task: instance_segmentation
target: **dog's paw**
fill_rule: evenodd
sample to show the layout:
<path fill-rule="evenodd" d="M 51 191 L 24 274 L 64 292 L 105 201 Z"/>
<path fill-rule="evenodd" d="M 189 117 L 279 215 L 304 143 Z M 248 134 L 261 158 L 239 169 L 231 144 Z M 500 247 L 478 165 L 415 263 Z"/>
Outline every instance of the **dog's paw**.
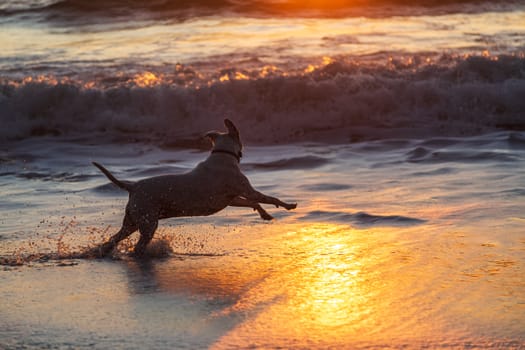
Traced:
<path fill-rule="evenodd" d="M 289 210 L 296 209 L 297 205 L 297 203 L 292 203 L 294 204 L 287 204 L 283 207 L 287 210 Z"/>
<path fill-rule="evenodd" d="M 263 220 L 265 220 L 269 221 L 274 219 L 275 218 L 266 212 L 262 212 L 261 211 L 260 216 Z"/>
<path fill-rule="evenodd" d="M 261 217 L 264 218 L 262 219 L 269 221 L 270 221 L 274 219 L 274 217 L 268 214 Z"/>
<path fill-rule="evenodd" d="M 263 209 L 261 207 L 261 210 L 258 210 L 260 217 L 264 220 L 273 220 L 274 218 L 267 212 Z"/>

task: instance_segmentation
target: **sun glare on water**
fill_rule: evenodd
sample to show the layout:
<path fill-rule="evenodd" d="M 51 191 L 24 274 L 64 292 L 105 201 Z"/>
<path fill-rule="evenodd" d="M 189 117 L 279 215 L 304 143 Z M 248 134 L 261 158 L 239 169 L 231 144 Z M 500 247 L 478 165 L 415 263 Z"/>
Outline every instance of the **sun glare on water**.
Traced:
<path fill-rule="evenodd" d="M 272 256 L 271 261 L 260 262 L 236 271 L 237 278 L 244 283 L 250 279 L 254 279 L 249 290 L 241 295 L 239 299 L 233 306 L 222 312 L 216 317 L 241 313 L 252 315 L 223 336 L 215 345 L 217 349 L 252 345 L 265 348 L 269 339 L 288 346 L 317 346 L 341 344 L 366 344 L 372 340 L 390 342 L 394 339 L 412 337 L 418 341 L 427 337 L 438 336 L 444 332 L 437 319 L 432 322 L 426 319 L 430 314 L 418 315 L 417 302 L 432 303 L 432 300 L 420 300 L 415 303 L 407 299 L 410 289 L 418 290 L 434 283 L 431 275 L 420 272 L 406 276 L 397 274 L 412 260 L 409 252 L 399 252 L 397 245 L 382 238 L 396 233 L 391 229 L 382 229 L 371 232 L 355 230 L 345 225 L 322 223 L 314 223 L 289 227 L 281 242 L 281 256 Z M 406 321 L 400 323 L 400 317 Z"/>
<path fill-rule="evenodd" d="M 134 78 L 134 82 L 137 86 L 142 87 L 149 87 L 161 84 L 162 80 L 160 76 L 158 76 L 151 72 L 147 71 L 140 74 L 137 74 Z"/>

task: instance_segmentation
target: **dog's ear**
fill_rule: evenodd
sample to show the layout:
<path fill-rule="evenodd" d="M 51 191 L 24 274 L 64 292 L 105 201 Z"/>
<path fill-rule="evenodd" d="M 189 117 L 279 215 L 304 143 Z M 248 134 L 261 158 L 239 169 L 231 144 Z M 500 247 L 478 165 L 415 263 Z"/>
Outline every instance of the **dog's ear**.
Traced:
<path fill-rule="evenodd" d="M 214 145 L 217 138 L 220 134 L 219 132 L 215 131 L 208 131 L 204 136 L 205 138 L 209 138 L 212 142 Z"/>
<path fill-rule="evenodd" d="M 232 121 L 228 119 L 224 119 L 224 123 L 227 128 L 230 135 L 235 136 L 238 138 L 241 137 L 237 128 L 233 123 Z"/>

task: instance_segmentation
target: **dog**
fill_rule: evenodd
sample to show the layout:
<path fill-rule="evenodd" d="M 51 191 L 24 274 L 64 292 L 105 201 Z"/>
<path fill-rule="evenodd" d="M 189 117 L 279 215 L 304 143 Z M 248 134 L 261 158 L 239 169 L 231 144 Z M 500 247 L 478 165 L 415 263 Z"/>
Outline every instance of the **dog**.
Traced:
<path fill-rule="evenodd" d="M 99 256 L 104 257 L 111 253 L 118 243 L 136 231 L 140 231 L 140 238 L 134 249 L 134 255 L 139 257 L 143 255 L 148 244 L 152 240 L 160 219 L 175 217 L 206 216 L 219 212 L 228 206 L 239 207 L 247 207 L 257 211 L 263 220 L 273 220 L 272 216 L 263 209 L 259 203 L 270 204 L 290 210 L 295 209 L 297 205 L 283 202 L 277 198 L 266 195 L 254 189 L 245 175 L 241 172 L 239 165 L 242 155 L 243 146 L 238 129 L 231 120 L 225 118 L 224 123 L 228 132 L 209 131 L 205 136 L 212 141 L 212 150 L 207 159 L 200 163 L 192 170 L 183 174 L 158 176 L 134 182 L 117 180 L 108 170 L 98 163 L 92 162 L 109 180 L 119 187 L 130 193 L 121 229 L 106 242 L 100 245 L 97 250 Z"/>

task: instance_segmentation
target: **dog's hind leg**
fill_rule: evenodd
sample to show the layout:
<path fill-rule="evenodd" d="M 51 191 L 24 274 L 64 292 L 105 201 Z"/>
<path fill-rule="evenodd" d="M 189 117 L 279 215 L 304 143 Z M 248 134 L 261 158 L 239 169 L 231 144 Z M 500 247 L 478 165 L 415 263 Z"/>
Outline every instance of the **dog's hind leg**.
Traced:
<path fill-rule="evenodd" d="M 240 207 L 248 207 L 253 209 L 257 211 L 262 219 L 267 220 L 272 220 L 273 218 L 270 214 L 265 211 L 259 204 L 259 203 L 252 201 L 242 197 L 235 197 L 229 205 L 229 206 Z"/>
<path fill-rule="evenodd" d="M 102 257 L 107 255 L 117 246 L 119 242 L 126 238 L 138 229 L 138 228 L 126 212 L 121 229 L 106 242 L 101 245 L 95 249 L 96 254 Z"/>
<path fill-rule="evenodd" d="M 134 249 L 134 255 L 138 257 L 142 256 L 148 243 L 151 241 L 156 230 L 158 225 L 158 220 L 153 221 L 146 221 L 139 224 L 139 231 L 141 235 L 139 240 Z"/>

